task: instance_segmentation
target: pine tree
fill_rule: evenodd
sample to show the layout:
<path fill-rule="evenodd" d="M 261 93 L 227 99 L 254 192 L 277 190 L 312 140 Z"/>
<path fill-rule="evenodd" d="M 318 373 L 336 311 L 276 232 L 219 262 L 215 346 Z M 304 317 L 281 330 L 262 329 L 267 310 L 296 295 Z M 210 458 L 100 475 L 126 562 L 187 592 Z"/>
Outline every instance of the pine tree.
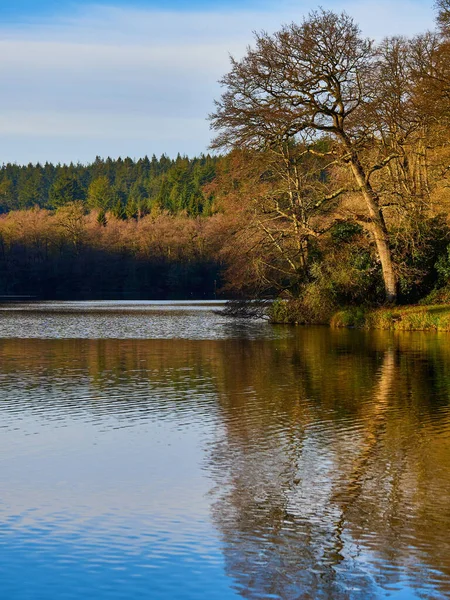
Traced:
<path fill-rule="evenodd" d="M 88 189 L 87 198 L 88 206 L 91 208 L 99 208 L 105 211 L 109 210 L 112 208 L 114 197 L 113 190 L 107 177 L 103 175 L 93 180 Z"/>
<path fill-rule="evenodd" d="M 62 172 L 55 180 L 49 192 L 49 200 L 51 207 L 56 208 L 72 202 L 83 201 L 85 200 L 85 192 L 80 184 L 76 175 L 69 172 L 73 170 L 70 166 L 68 172 Z"/>
<path fill-rule="evenodd" d="M 99 214 L 98 212 L 97 220 L 98 224 L 103 227 L 106 227 L 107 223 L 107 219 L 106 214 L 104 210 L 100 210 Z"/>

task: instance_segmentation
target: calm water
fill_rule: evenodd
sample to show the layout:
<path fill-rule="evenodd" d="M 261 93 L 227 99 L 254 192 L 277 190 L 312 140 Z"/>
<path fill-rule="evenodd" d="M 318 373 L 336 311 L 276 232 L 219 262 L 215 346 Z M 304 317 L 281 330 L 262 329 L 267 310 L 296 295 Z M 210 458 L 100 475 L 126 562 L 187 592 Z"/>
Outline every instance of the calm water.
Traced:
<path fill-rule="evenodd" d="M 450 336 L 435 334 L 398 334 L 273 327 L 264 322 L 231 322 L 216 313 L 220 307 L 207 304 L 105 303 L 96 302 L 0 305 L 0 597 L 5 600 L 104 599 L 291 599 L 450 598 Z"/>

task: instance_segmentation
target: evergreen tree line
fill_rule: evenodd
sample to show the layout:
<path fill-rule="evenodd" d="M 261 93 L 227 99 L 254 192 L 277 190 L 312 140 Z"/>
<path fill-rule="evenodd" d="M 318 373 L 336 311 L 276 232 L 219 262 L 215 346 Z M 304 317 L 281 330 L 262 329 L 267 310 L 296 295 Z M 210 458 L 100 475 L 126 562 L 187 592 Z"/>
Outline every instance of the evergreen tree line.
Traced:
<path fill-rule="evenodd" d="M 134 162 L 131 158 L 105 159 L 98 158 L 91 164 L 54 165 L 50 163 L 22 166 L 15 164 L 4 164 L 0 170 L 0 213 L 37 207 L 54 210 L 73 202 L 82 202 L 88 210 L 98 210 L 103 215 L 108 212 L 121 219 L 140 218 L 153 211 L 166 211 L 173 214 L 184 212 L 187 216 L 210 215 L 213 209 L 213 197 L 204 190 L 205 185 L 215 178 L 217 158 L 207 155 L 192 159 L 178 155 L 175 160 L 162 155 L 158 160 L 154 155 L 150 160 L 147 156 Z"/>

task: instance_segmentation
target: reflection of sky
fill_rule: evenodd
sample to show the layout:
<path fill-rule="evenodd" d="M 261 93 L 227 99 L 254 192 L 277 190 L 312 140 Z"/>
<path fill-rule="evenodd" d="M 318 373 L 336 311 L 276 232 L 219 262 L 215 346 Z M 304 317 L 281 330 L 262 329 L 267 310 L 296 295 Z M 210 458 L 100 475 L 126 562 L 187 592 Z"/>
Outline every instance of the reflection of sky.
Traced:
<path fill-rule="evenodd" d="M 203 597 L 205 589 L 205 578 L 214 584 L 208 586 L 208 598 L 226 599 L 236 597 L 223 573 L 222 560 L 218 548 L 209 550 L 207 557 L 199 550 L 195 537 L 182 544 L 172 544 L 170 540 L 160 539 L 148 534 L 147 549 L 134 550 L 130 547 L 124 552 L 122 548 L 115 546 L 116 541 L 115 532 L 104 532 L 99 540 L 89 538 L 85 546 L 79 543 L 77 536 L 50 535 L 41 529 L 36 532 L 31 529 L 28 536 L 7 535 L 0 547 L 0 559 L 2 563 L 2 597 L 20 600 L 41 598 L 46 600 L 82 598 L 95 599 L 112 598 L 116 599 L 145 598 L 168 600 L 173 598 L 196 599 Z M 78 543 L 74 553 L 74 542 Z"/>
<path fill-rule="evenodd" d="M 35 598 L 119 598 L 200 598 L 206 581 L 215 581 L 208 595 L 212 598 L 230 598 L 234 596 L 224 575 L 219 541 L 209 521 L 208 484 L 199 471 L 201 433 L 198 428 L 181 421 L 151 421 L 118 429 L 115 418 L 104 417 L 96 422 L 71 420 L 48 425 L 45 419 L 25 415 L 22 420 L 17 414 L 15 422 L 2 430 L 0 471 L 3 482 L 0 498 L 0 574 L 2 597 L 10 599 Z"/>
<path fill-rule="evenodd" d="M 221 91 L 216 81 L 229 70 L 229 53 L 241 56 L 253 38 L 253 30 L 276 31 L 285 22 L 298 21 L 318 4 L 340 11 L 344 9 L 354 16 L 367 35 L 379 38 L 392 34 L 413 34 L 433 26 L 432 2 L 427 0 L 324 0 L 320 3 L 315 0 L 267 0 L 263 2 L 230 0 L 216 2 L 177 0 L 92 1 L 84 0 L 1 0 L 0 5 L 0 40 L 2 90 L 0 105 L 1 162 L 60 161 L 93 161 L 96 155 L 137 157 L 165 152 L 174 157 L 178 153 L 198 154 L 207 150 L 211 136 L 206 119 Z"/>

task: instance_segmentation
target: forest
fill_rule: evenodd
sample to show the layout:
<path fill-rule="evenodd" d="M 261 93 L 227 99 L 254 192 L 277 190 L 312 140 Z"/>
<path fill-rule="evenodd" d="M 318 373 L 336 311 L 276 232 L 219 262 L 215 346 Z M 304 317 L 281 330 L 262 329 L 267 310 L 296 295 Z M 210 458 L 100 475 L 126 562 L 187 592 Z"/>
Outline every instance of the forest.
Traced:
<path fill-rule="evenodd" d="M 365 38 L 351 16 L 318 9 L 299 22 L 284 26 L 276 34 L 259 33 L 241 60 L 232 58 L 230 70 L 221 81 L 223 91 L 209 120 L 215 135 L 209 154 L 193 158 L 96 159 L 91 165 L 4 165 L 0 170 L 0 294 L 53 298 L 280 298 L 274 309 L 283 312 L 279 320 L 301 322 L 327 322 L 337 309 L 348 306 L 450 302 L 450 0 L 437 1 L 435 29 L 411 38 L 395 36 L 376 43 Z"/>
<path fill-rule="evenodd" d="M 0 213 L 37 208 L 55 210 L 71 202 L 82 202 L 88 210 L 107 212 L 120 219 L 141 217 L 155 210 L 166 211 L 173 214 L 182 212 L 191 217 L 210 214 L 212 198 L 204 187 L 215 178 L 217 158 L 207 155 L 192 159 L 179 156 L 174 160 L 162 155 L 158 160 L 154 154 L 150 160 L 147 156 L 137 161 L 127 158 L 114 160 L 110 158 L 103 160 L 99 157 L 90 165 L 54 165 L 50 163 L 22 166 L 14 164 L 4 164 L 0 171 Z"/>

